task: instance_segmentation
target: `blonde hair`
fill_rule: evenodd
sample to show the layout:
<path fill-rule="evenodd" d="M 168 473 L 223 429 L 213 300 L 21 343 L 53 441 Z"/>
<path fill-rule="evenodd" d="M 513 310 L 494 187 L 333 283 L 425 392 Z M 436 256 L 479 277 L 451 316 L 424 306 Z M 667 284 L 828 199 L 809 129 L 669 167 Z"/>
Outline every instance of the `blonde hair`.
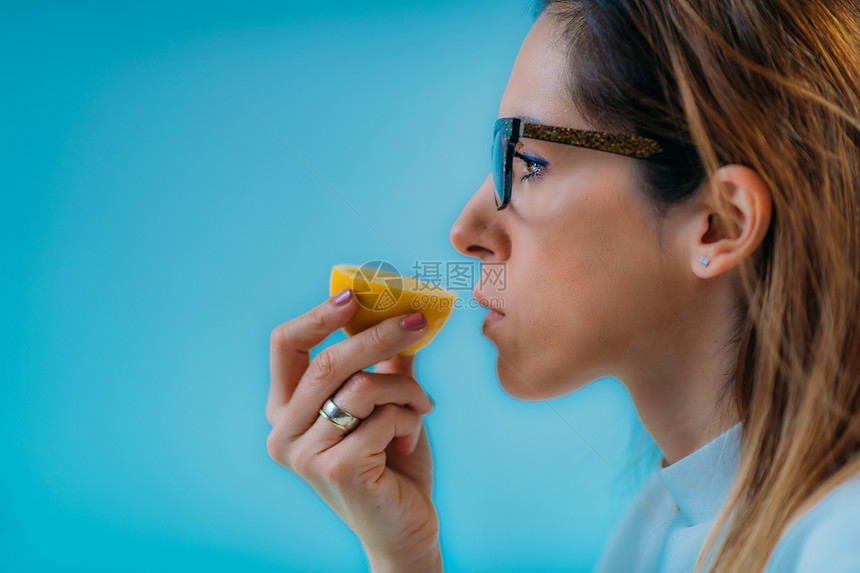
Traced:
<path fill-rule="evenodd" d="M 698 572 L 761 571 L 788 527 L 832 489 L 860 471 L 860 6 L 855 2 L 777 0 L 549 0 L 539 7 L 565 26 L 575 65 L 574 99 L 580 109 L 598 121 L 639 135 L 665 139 L 694 158 L 685 165 L 644 165 L 647 195 L 662 213 L 696 193 L 699 184 L 723 164 L 740 163 L 756 171 L 766 183 L 774 200 L 771 227 L 758 253 L 739 268 L 744 293 L 743 316 L 737 324 L 738 369 L 727 382 L 742 422 L 742 453 L 731 489 L 695 565 Z"/>

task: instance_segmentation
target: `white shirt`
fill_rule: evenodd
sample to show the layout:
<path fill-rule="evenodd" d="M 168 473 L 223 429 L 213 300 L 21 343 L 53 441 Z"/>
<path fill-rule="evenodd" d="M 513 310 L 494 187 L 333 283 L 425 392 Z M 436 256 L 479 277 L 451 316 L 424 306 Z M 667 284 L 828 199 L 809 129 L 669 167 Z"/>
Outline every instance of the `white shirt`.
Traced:
<path fill-rule="evenodd" d="M 658 468 L 626 512 L 612 536 L 595 571 L 601 573 L 678 573 L 692 571 L 698 555 L 724 501 L 736 469 L 740 451 L 740 422 L 732 428 L 690 455 L 664 468 Z M 860 479 L 852 479 L 827 495 L 824 499 L 796 521 L 776 547 L 767 567 L 767 573 L 860 573 Z"/>

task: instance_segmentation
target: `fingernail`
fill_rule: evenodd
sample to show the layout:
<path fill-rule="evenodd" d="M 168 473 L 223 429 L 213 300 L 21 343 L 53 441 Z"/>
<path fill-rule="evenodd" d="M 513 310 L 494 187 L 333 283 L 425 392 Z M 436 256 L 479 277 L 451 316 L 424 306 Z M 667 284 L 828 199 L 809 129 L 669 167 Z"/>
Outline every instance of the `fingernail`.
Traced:
<path fill-rule="evenodd" d="M 415 313 L 401 320 L 401 326 L 406 329 L 411 331 L 415 331 L 419 330 L 425 326 L 426 321 L 422 313 Z"/>
<path fill-rule="evenodd" d="M 334 305 L 338 306 L 342 306 L 348 302 L 351 297 L 352 289 L 346 288 L 332 296 L 331 301 Z"/>

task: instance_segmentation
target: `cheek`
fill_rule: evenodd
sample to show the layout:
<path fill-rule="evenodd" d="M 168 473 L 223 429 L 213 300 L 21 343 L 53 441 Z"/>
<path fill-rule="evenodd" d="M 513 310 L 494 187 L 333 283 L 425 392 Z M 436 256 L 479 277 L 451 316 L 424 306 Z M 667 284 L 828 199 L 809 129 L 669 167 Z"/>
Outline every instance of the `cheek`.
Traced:
<path fill-rule="evenodd" d="M 520 397 L 548 397 L 567 393 L 599 377 L 612 374 L 619 361 L 623 360 L 632 340 L 643 335 L 659 310 L 653 304 L 666 300 L 665 280 L 660 273 L 659 256 L 652 229 L 630 201 L 630 195 L 622 181 L 590 188 L 590 194 L 567 198 L 567 204 L 556 205 L 554 213 L 512 239 L 511 270 L 509 280 L 511 305 L 518 310 L 513 316 L 518 324 L 508 325 L 514 332 L 507 366 L 500 360 L 500 379 L 511 393 Z M 508 380 L 502 374 L 511 369 L 517 369 L 526 380 L 518 380 L 515 372 L 507 372 Z"/>

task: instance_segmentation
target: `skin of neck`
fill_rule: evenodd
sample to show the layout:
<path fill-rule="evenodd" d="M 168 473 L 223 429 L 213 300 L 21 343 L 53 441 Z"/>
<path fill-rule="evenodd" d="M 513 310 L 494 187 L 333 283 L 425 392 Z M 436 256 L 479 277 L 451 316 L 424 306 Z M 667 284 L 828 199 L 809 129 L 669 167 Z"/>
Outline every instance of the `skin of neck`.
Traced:
<path fill-rule="evenodd" d="M 739 421 L 732 390 L 723 392 L 725 385 L 732 379 L 738 356 L 738 345 L 731 343 L 739 316 L 731 316 L 740 292 L 733 276 L 723 276 L 702 282 L 693 289 L 692 304 L 681 305 L 687 310 L 678 314 L 672 322 L 672 328 L 641 339 L 645 342 L 633 349 L 630 366 L 618 375 L 627 388 L 644 425 L 665 456 L 660 466 L 669 465 L 689 455 L 732 427 Z"/>

